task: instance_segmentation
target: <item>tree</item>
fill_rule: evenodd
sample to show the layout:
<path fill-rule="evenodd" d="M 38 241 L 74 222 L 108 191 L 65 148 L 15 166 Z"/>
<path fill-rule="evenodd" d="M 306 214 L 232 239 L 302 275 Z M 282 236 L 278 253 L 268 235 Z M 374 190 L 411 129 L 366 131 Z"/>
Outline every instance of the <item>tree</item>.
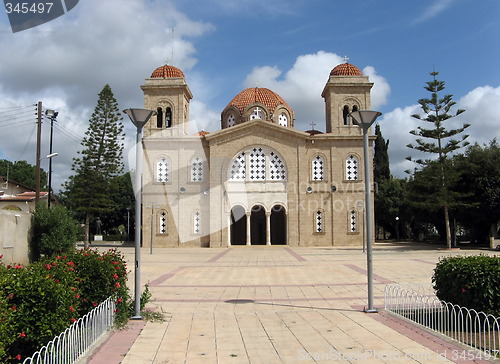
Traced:
<path fill-rule="evenodd" d="M 436 167 L 437 178 L 434 186 L 435 190 L 436 204 L 432 207 L 439 207 L 443 209 L 444 215 L 446 235 L 446 244 L 449 249 L 451 246 L 451 237 L 449 213 L 449 208 L 453 201 L 451 194 L 449 194 L 449 183 L 452 178 L 449 157 L 456 150 L 469 144 L 466 140 L 468 135 L 462 134 L 470 125 L 471 124 L 464 124 L 459 128 L 447 130 L 444 125 L 444 122 L 466 111 L 459 108 L 453 116 L 449 114 L 455 103 L 452 95 L 446 95 L 440 99 L 439 95 L 445 88 L 445 82 L 437 80 L 438 72 L 431 72 L 432 81 L 426 82 L 427 86 L 424 88 L 431 93 L 431 98 L 425 98 L 418 100 L 423 112 L 427 116 L 423 119 L 418 113 L 411 116 L 415 118 L 430 124 L 430 128 L 419 127 L 415 130 L 410 131 L 411 134 L 417 136 L 416 144 L 408 144 L 407 147 L 422 152 L 432 154 L 436 157 L 437 169 Z M 418 159 L 414 161 L 422 167 L 428 166 L 435 161 L 431 159 Z M 461 140 L 453 138 L 461 134 Z M 407 158 L 411 161 L 411 156 Z"/>
<path fill-rule="evenodd" d="M 496 229 L 497 223 L 500 218 L 500 146 L 494 138 L 489 144 L 482 147 L 477 143 L 468 147 L 464 155 L 459 155 L 454 158 L 454 167 L 462 172 L 457 187 L 460 192 L 468 194 L 464 201 L 468 203 L 468 207 L 459 211 L 457 218 L 461 226 L 465 227 L 471 234 L 471 239 L 484 243 L 488 238 L 493 223 Z"/>
<path fill-rule="evenodd" d="M 85 229 L 85 247 L 89 246 L 90 227 L 91 217 L 97 214 L 105 213 L 113 209 L 113 200 L 110 190 L 112 178 L 123 172 L 123 144 L 124 134 L 118 104 L 109 85 L 105 85 L 100 93 L 97 105 L 89 121 L 89 127 L 81 143 L 83 148 L 79 158 L 74 158 L 72 169 L 75 173 L 64 186 L 64 200 L 73 210 L 83 214 Z"/>
<path fill-rule="evenodd" d="M 24 185 L 34 190 L 36 189 L 36 167 L 23 160 L 19 161 L 12 162 L 7 160 L 0 160 L 0 175 L 6 177 L 8 176 L 9 180 L 15 181 Z M 45 181 L 47 181 L 47 174 L 42 168 L 41 171 L 40 178 L 43 186 Z"/>
<path fill-rule="evenodd" d="M 34 213 L 33 230 L 33 235 L 31 245 L 31 251 L 32 259 L 37 260 L 41 254 L 48 256 L 60 252 L 67 252 L 74 248 L 76 243 L 79 232 L 79 228 L 76 220 L 71 215 L 64 206 L 59 205 L 53 206 L 49 209 L 46 205 L 39 203 Z"/>
<path fill-rule="evenodd" d="M 389 163 L 388 148 L 389 144 L 389 140 L 386 142 L 382 135 L 379 123 L 377 124 L 375 130 L 376 138 L 374 148 L 374 182 L 378 184 L 384 179 L 388 179 L 391 177 Z"/>

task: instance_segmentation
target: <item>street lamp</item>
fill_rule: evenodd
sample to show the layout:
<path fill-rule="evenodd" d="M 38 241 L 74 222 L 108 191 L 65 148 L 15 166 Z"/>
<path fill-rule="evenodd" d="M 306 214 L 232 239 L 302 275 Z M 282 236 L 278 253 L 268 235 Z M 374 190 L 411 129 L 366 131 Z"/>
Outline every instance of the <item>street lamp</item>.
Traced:
<path fill-rule="evenodd" d="M 144 126 L 152 116 L 157 114 L 154 110 L 140 109 L 127 109 L 122 112 L 127 114 L 137 130 L 136 139 L 136 190 L 135 197 L 136 201 L 135 206 L 135 294 L 135 314 L 131 319 L 141 320 L 142 318 L 140 310 L 140 298 L 141 294 L 140 289 L 140 263 L 141 229 L 141 211 L 142 197 L 141 193 L 142 181 L 142 148 L 141 144 L 142 140 L 142 130 Z"/>
<path fill-rule="evenodd" d="M 49 146 L 49 154 L 47 157 L 49 160 L 49 169 L 48 190 L 48 207 L 50 210 L 51 202 L 51 192 L 52 172 L 52 157 L 57 155 L 57 153 L 53 153 L 52 149 L 53 131 L 53 125 L 54 121 L 58 121 L 56 119 L 59 113 L 55 111 L 50 109 L 45 110 L 45 114 L 51 121 L 50 137 Z"/>
<path fill-rule="evenodd" d="M 366 237 L 367 259 L 368 291 L 368 307 L 364 312 L 371 313 L 375 313 L 378 311 L 374 308 L 373 279 L 372 248 L 372 241 L 373 237 L 372 232 L 372 215 L 373 211 L 371 198 L 370 175 L 369 145 L 368 142 L 368 130 L 377 118 L 382 114 L 377 111 L 362 110 L 352 112 L 348 115 L 352 118 L 354 124 L 359 126 L 363 131 L 364 170 L 365 188 L 365 200 L 366 222 Z"/>

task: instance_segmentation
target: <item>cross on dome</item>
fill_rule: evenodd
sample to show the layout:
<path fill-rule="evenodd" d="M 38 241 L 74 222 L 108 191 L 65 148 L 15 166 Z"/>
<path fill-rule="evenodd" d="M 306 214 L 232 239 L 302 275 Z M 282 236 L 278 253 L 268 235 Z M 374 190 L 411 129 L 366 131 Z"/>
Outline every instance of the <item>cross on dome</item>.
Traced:
<path fill-rule="evenodd" d="M 310 123 L 312 130 L 315 130 L 314 127 L 316 124 L 315 122 L 312 122 Z"/>
<path fill-rule="evenodd" d="M 345 56 L 341 59 L 343 59 L 344 63 L 348 63 L 348 61 L 350 58 L 346 56 Z"/>

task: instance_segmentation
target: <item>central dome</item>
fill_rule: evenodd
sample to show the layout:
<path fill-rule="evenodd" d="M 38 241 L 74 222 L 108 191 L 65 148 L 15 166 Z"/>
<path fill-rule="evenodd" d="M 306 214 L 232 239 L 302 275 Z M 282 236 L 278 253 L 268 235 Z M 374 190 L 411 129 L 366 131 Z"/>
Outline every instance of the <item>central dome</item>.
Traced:
<path fill-rule="evenodd" d="M 362 76 L 362 73 L 360 69 L 353 65 L 346 62 L 338 65 L 331 71 L 330 75 L 333 76 Z"/>
<path fill-rule="evenodd" d="M 256 103 L 260 103 L 266 106 L 270 113 L 273 113 L 279 105 L 283 105 L 289 109 L 290 109 L 289 105 L 285 102 L 283 98 L 274 92 L 266 88 L 254 87 L 256 88 L 248 88 L 242 91 L 233 98 L 226 107 L 235 106 L 242 114 L 246 107 L 252 104 Z"/>
<path fill-rule="evenodd" d="M 150 78 L 185 78 L 184 74 L 180 69 L 173 66 L 167 65 L 166 65 L 158 67 L 156 70 L 154 70 Z"/>

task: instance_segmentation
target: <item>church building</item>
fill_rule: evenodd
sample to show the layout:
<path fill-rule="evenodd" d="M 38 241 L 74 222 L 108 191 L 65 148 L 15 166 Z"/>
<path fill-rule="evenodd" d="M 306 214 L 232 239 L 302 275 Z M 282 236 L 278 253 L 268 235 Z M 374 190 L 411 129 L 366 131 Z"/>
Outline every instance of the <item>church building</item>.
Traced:
<path fill-rule="evenodd" d="M 223 247 L 242 245 L 335 246 L 348 245 L 362 245 L 364 236 L 364 203 L 363 140 L 361 128 L 353 124 L 348 114 L 355 110 L 370 110 L 370 91 L 373 85 L 354 64 L 344 63 L 333 68 L 329 75 L 325 75 L 326 83 L 322 93 L 326 108 L 325 133 L 315 130 L 302 131 L 295 128 L 294 109 L 280 95 L 266 88 L 256 87 L 243 90 L 233 98 L 221 112 L 220 130 L 211 133 L 202 131 L 195 134 L 189 132 L 190 101 L 193 95 L 181 70 L 168 64 L 157 68 L 141 87 L 144 93 L 144 108 L 157 111 L 144 127 L 143 134 L 142 233 L 143 247 Z M 370 135 L 370 157 L 374 138 Z"/>

